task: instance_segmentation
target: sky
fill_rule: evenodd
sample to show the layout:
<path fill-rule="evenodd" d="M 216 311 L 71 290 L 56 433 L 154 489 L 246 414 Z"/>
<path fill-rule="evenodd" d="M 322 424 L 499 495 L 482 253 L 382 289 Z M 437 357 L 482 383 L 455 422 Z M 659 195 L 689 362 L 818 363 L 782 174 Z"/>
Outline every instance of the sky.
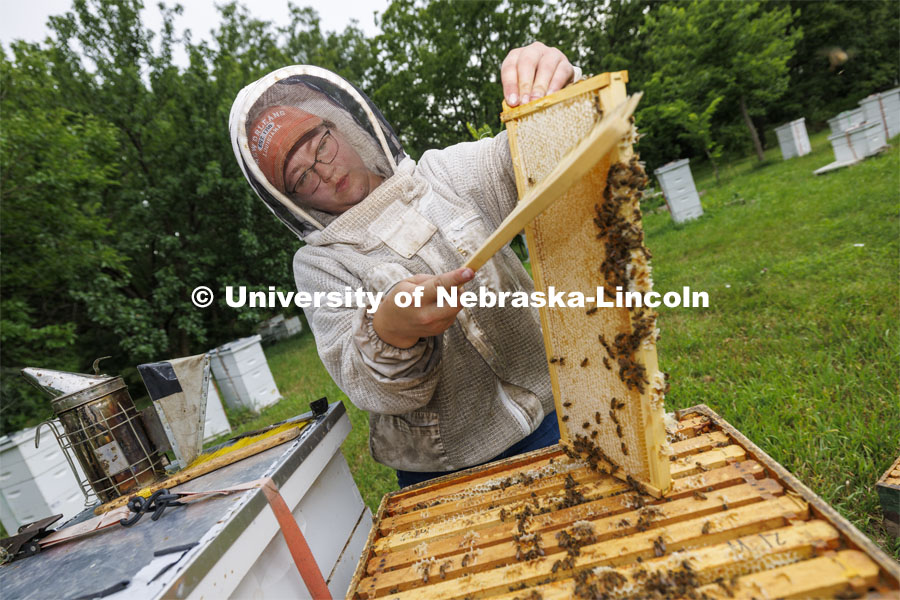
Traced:
<path fill-rule="evenodd" d="M 7 51 L 12 40 L 21 39 L 34 42 L 43 41 L 49 32 L 46 26 L 48 16 L 65 13 L 72 5 L 71 0 L 0 0 L 0 40 Z M 365 34 L 370 37 L 378 33 L 374 18 L 374 12 L 383 13 L 389 4 L 389 0 L 293 0 L 297 6 L 312 6 L 319 14 L 323 31 L 342 31 L 354 17 Z M 214 4 L 223 4 L 225 0 L 181 0 L 184 11 L 176 20 L 176 26 L 179 31 L 191 29 L 193 41 L 210 39 L 209 31 L 220 21 Z M 254 17 L 276 23 L 288 21 L 288 0 L 242 0 L 242 4 L 249 7 Z M 162 20 L 155 0 L 145 0 L 144 23 L 154 30 L 158 30 Z M 176 62 L 186 64 L 183 57 L 175 56 Z M 165 0 L 168 6 L 176 3 L 171 0 Z"/>

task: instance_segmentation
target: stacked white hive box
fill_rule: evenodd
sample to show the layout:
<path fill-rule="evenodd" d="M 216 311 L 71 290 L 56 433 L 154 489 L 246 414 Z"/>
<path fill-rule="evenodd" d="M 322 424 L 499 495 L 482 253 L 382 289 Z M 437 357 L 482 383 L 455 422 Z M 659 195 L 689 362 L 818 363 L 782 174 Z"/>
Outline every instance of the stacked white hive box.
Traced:
<path fill-rule="evenodd" d="M 658 180 L 665 196 L 668 208 L 673 219 L 677 224 L 701 216 L 703 212 L 702 208 L 689 165 L 689 159 L 681 159 L 667 164 L 653 171 Z"/>
<path fill-rule="evenodd" d="M 884 92 L 874 94 L 860 101 L 860 108 L 850 111 L 846 111 L 829 120 L 829 125 L 833 133 L 829 137 L 835 156 L 835 161 L 815 171 L 818 174 L 837 168 L 853 164 L 880 151 L 887 145 L 887 140 L 900 133 L 900 87 Z"/>
<path fill-rule="evenodd" d="M 35 427 L 0 437 L 0 520 L 8 535 L 14 535 L 20 526 L 56 514 L 63 514 L 63 522 L 81 512 L 85 505 L 85 498 L 71 469 L 57 442 L 46 427 L 42 433 L 40 447 L 34 448 Z M 85 478 L 76 462 L 80 478 Z M 56 426 L 62 430 L 57 420 Z"/>
<path fill-rule="evenodd" d="M 888 91 L 871 95 L 859 102 L 866 122 L 880 122 L 886 133 L 885 142 L 900 133 L 900 87 Z"/>
<path fill-rule="evenodd" d="M 775 130 L 784 160 L 805 155 L 811 151 L 811 148 L 805 124 L 805 118 L 801 118 L 775 128 Z"/>
<path fill-rule="evenodd" d="M 829 127 L 830 127 L 832 134 L 838 134 L 864 122 L 865 118 L 862 108 L 855 109 L 841 112 L 836 116 L 828 120 Z"/>
<path fill-rule="evenodd" d="M 208 441 L 223 434 L 230 433 L 232 430 L 228 421 L 222 402 L 215 385 L 214 381 L 210 378 L 207 400 L 206 417 L 204 427 L 203 442 Z"/>
<path fill-rule="evenodd" d="M 283 397 L 279 393 L 262 348 L 260 334 L 230 342 L 209 352 L 213 375 L 221 391 L 228 406 L 234 408 L 247 408 L 256 412 L 275 403 Z"/>
<path fill-rule="evenodd" d="M 302 325 L 299 317 L 295 316 L 287 319 L 282 315 L 278 315 L 266 321 L 259 326 L 258 331 L 264 342 L 267 342 L 279 340 L 296 335 L 302 332 Z"/>
<path fill-rule="evenodd" d="M 882 123 L 877 121 L 867 121 L 851 128 L 839 134 L 830 136 L 829 139 L 832 145 L 837 162 L 848 163 L 857 162 L 877 152 L 885 146 L 885 135 Z"/>

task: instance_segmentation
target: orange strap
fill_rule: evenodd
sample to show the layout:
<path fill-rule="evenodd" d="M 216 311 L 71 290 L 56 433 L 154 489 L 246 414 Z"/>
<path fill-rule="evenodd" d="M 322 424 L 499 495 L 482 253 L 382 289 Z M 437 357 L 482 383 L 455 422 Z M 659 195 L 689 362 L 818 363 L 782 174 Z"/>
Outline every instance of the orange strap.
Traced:
<path fill-rule="evenodd" d="M 290 552 L 301 576 L 308 590 L 315 600 L 331 600 L 332 597 L 323 576 L 307 543 L 296 521 L 273 481 L 267 477 L 262 489 L 277 520 Z"/>
<path fill-rule="evenodd" d="M 332 600 L 332 595 L 309 547 L 302 532 L 273 480 L 267 477 L 219 490 L 203 491 L 199 492 L 183 491 L 173 492 L 187 497 L 186 502 L 192 502 L 208 495 L 225 494 L 257 488 L 261 488 L 268 501 L 280 528 L 299 573 L 309 592 L 315 600 Z"/>

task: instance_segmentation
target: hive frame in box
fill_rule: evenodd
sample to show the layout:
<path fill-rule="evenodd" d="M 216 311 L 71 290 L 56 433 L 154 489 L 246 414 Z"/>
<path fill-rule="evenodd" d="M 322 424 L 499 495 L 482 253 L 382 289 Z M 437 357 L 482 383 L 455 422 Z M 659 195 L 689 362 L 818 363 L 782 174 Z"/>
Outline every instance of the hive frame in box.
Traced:
<path fill-rule="evenodd" d="M 608 154 L 594 157 L 595 165 L 525 228 L 536 290 L 549 294 L 551 288 L 564 293 L 579 292 L 588 299 L 585 308 L 542 306 L 539 311 L 562 442 L 569 447 L 603 461 L 620 478 L 633 477 L 655 496 L 663 495 L 671 483 L 668 466 L 669 450 L 662 421 L 665 375 L 659 371 L 656 350 L 656 315 L 652 308 L 628 308 L 601 304 L 600 287 L 610 296 L 622 291 L 644 293 L 652 291 L 648 249 L 644 247 L 639 201 L 647 176 L 632 147 L 637 137 L 633 125 Z M 564 158 L 626 99 L 627 70 L 600 74 L 533 102 L 514 108 L 505 107 L 500 119 L 506 124 L 519 201 L 540 187 Z"/>
<path fill-rule="evenodd" d="M 692 447 L 697 453 L 691 451 L 683 455 L 698 459 L 698 470 L 687 476 L 684 467 L 690 465 L 689 460 L 680 459 L 673 464 L 681 465 L 682 479 L 676 479 L 675 498 L 671 505 L 664 501 L 655 501 L 651 506 L 675 511 L 678 504 L 695 503 L 699 506 L 705 502 L 719 502 L 714 496 L 717 491 L 723 499 L 727 490 L 733 505 L 729 513 L 707 508 L 695 515 L 709 515 L 709 519 L 732 526 L 729 520 L 737 518 L 737 513 L 752 514 L 764 512 L 766 506 L 776 502 L 790 506 L 778 525 L 768 522 L 756 529 L 744 529 L 748 526 L 737 523 L 735 531 L 722 530 L 723 537 L 709 541 L 675 547 L 672 557 L 678 556 L 674 552 L 681 550 L 684 559 L 695 559 L 700 555 L 710 556 L 713 550 L 726 544 L 729 551 L 734 554 L 730 541 L 735 541 L 741 553 L 744 539 L 753 544 L 751 537 L 773 540 L 778 543 L 778 532 L 785 532 L 785 537 L 792 535 L 802 538 L 812 532 L 826 530 L 830 537 L 819 539 L 806 539 L 808 553 L 780 563 L 776 559 L 790 554 L 778 555 L 778 549 L 772 550 L 773 565 L 767 558 L 750 555 L 745 559 L 742 554 L 735 554 L 728 559 L 745 570 L 736 584 L 732 578 L 732 585 L 749 585 L 763 577 L 771 575 L 784 577 L 781 572 L 797 573 L 789 570 L 798 567 L 819 568 L 823 561 L 830 565 L 844 565 L 841 561 L 849 554 L 857 553 L 871 569 L 867 576 L 857 575 L 856 579 L 841 572 L 839 577 L 847 577 L 843 584 L 861 586 L 865 589 L 875 589 L 866 597 L 875 598 L 886 592 L 895 593 L 900 585 L 900 568 L 886 554 L 780 465 L 737 430 L 704 404 L 678 412 L 679 425 L 682 431 L 690 431 L 697 435 L 684 441 L 682 448 Z M 547 544 L 548 558 L 534 557 L 534 562 L 517 562 L 510 558 L 504 563 L 495 562 L 496 549 L 509 544 L 496 537 L 488 543 L 491 529 L 485 528 L 477 529 L 485 536 L 479 549 L 484 551 L 482 566 L 461 571 L 456 567 L 448 570 L 448 581 L 443 581 L 436 566 L 449 555 L 446 551 L 442 556 L 439 546 L 442 542 L 455 541 L 453 537 L 444 535 L 428 538 L 431 549 L 424 550 L 439 558 L 434 569 L 430 570 L 432 582 L 428 583 L 406 579 L 407 583 L 403 589 L 385 590 L 394 571 L 401 572 L 400 566 L 391 567 L 395 561 L 399 565 L 408 564 L 406 574 L 413 566 L 408 558 L 404 564 L 391 559 L 390 552 L 411 554 L 411 550 L 419 550 L 413 545 L 419 540 L 411 539 L 406 542 L 406 547 L 397 542 L 395 549 L 381 542 L 395 534 L 392 530 L 386 534 L 383 530 L 387 521 L 398 523 L 397 514 L 403 517 L 401 511 L 388 516 L 388 507 L 403 502 L 412 507 L 413 500 L 434 498 L 436 490 L 453 486 L 460 486 L 479 477 L 492 476 L 494 481 L 513 472 L 516 464 L 521 471 L 525 465 L 534 464 L 551 456 L 560 456 L 558 445 L 443 477 L 385 495 L 379 507 L 374 526 L 367 539 L 366 550 L 360 560 L 348 592 L 348 598 L 407 598 L 411 597 L 460 598 L 467 596 L 465 591 L 446 589 L 454 586 L 481 585 L 494 574 L 498 573 L 489 586 L 479 589 L 474 596 L 498 596 L 502 598 L 527 598 L 532 588 L 550 598 L 571 597 L 571 587 L 574 583 L 574 571 L 557 576 L 556 581 L 549 581 L 543 577 L 548 574 L 548 561 L 559 555 L 559 548 L 553 550 L 551 536 L 546 531 L 542 536 Z M 633 572 L 636 563 L 631 562 L 638 554 L 633 554 L 628 559 L 617 560 L 616 554 L 628 551 L 615 549 L 620 540 L 623 548 L 647 533 L 612 532 L 606 530 L 607 539 L 595 545 L 613 547 L 613 553 L 608 556 L 601 554 L 606 564 L 619 568 L 615 572 Z M 432 502 L 421 509 L 418 502 L 414 508 L 420 515 L 411 514 L 417 524 L 408 530 L 415 534 L 422 531 L 421 527 L 446 527 L 448 522 L 452 526 L 455 519 L 448 515 L 429 515 L 423 511 L 432 511 L 437 503 Z M 677 536 L 673 531 L 708 517 L 703 516 L 694 521 L 671 519 L 667 516 L 648 533 L 652 536 L 661 531 L 660 536 Z M 726 467 L 711 469 L 705 474 L 699 464 L 707 455 L 719 453 L 723 456 L 738 456 L 731 450 L 737 446 L 741 447 L 740 457 L 725 460 Z M 506 578 L 517 569 L 521 571 L 531 569 L 534 564 L 542 565 L 544 569 L 543 575 L 531 571 L 530 579 L 523 582 L 525 589 L 514 580 L 502 579 L 501 571 L 506 573 Z M 698 485 L 710 483 L 717 487 L 713 493 L 712 486 L 706 489 L 711 500 L 690 497 L 691 486 Z M 624 509 L 619 505 L 618 509 L 610 508 L 610 514 L 590 515 L 596 524 L 606 519 L 618 519 Z M 611 496 L 579 506 L 583 507 L 602 502 L 609 507 L 615 507 L 613 500 L 625 498 L 630 492 Z M 524 497 L 528 490 L 524 488 L 510 492 L 511 487 L 484 493 L 493 495 L 502 494 Z M 656 562 L 669 560 L 666 556 L 654 560 L 651 555 L 643 564 L 648 566 Z M 463 527 L 456 527 L 459 532 L 473 530 L 479 526 L 462 523 Z M 719 474 L 730 470 L 732 481 L 727 483 Z M 499 528 L 515 526 L 513 522 L 505 523 L 501 513 Z M 713 593 L 709 588 L 720 584 L 708 583 L 701 588 L 704 592 Z M 792 507 L 802 507 L 802 514 L 792 516 Z M 704 453 L 695 442 L 703 442 L 710 451 Z M 825 576 L 817 572 L 812 585 L 819 585 L 819 579 Z M 739 488 L 750 491 L 745 499 L 741 499 Z M 787 576 L 787 584 L 783 579 L 780 585 L 796 585 Z M 505 498 L 506 505 L 511 507 L 516 500 Z M 561 511 L 582 510 L 578 505 Z M 613 570 L 599 567 L 600 571 L 608 574 Z M 472 510 L 461 513 L 471 519 Z M 379 561 L 376 551 L 380 545 L 381 552 Z M 685 485 L 678 488 L 677 481 L 682 481 Z M 802 579 L 800 585 L 811 585 Z M 752 496 L 758 488 L 759 496 Z M 720 440 L 719 444 L 712 445 L 715 440 Z M 723 511 L 729 511 L 728 507 L 723 506 Z M 711 539 L 696 537 L 695 540 Z M 384 567 L 386 558 L 390 562 Z M 367 590 L 376 592 L 370 595 Z M 692 515 L 683 518 L 692 519 Z M 830 594 L 838 593 L 834 589 Z M 773 539 L 771 532 L 776 532 Z M 875 569 L 875 576 L 870 572 Z M 607 474 L 606 481 L 611 480 Z"/>

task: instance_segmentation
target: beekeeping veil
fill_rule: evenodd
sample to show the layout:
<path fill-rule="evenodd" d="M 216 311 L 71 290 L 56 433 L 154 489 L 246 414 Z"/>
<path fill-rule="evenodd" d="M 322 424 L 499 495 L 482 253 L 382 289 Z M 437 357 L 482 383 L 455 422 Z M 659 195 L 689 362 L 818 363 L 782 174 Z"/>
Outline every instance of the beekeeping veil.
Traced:
<path fill-rule="evenodd" d="M 379 110 L 364 93 L 342 78 L 327 70 L 314 66 L 296 65 L 278 69 L 242 89 L 233 103 L 229 120 L 229 131 L 235 155 L 244 175 L 256 193 L 274 214 L 301 238 L 318 229 L 323 229 L 335 216 L 326 212 L 303 206 L 278 189 L 266 176 L 254 157 L 254 152 L 264 147 L 259 135 L 254 136 L 253 125 L 273 107 L 294 107 L 315 116 L 308 122 L 317 124 L 320 119 L 330 123 L 354 148 L 369 170 L 385 178 L 392 176 L 398 164 L 405 156 L 397 137 Z"/>

